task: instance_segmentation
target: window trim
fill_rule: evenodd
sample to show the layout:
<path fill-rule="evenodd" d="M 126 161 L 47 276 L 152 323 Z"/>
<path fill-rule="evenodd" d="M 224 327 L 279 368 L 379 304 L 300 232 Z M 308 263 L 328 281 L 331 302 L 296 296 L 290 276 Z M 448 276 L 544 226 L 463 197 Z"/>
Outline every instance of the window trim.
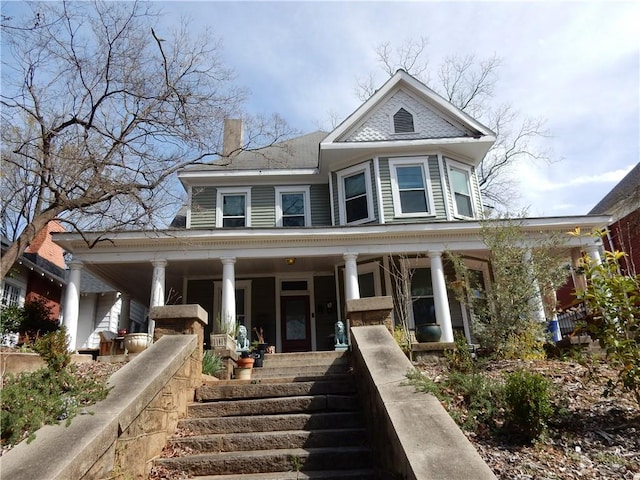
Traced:
<path fill-rule="evenodd" d="M 471 219 L 475 219 L 477 215 L 476 210 L 474 191 L 472 182 L 473 174 L 472 168 L 469 166 L 451 159 L 446 159 L 447 176 L 447 180 L 450 199 L 453 207 L 453 216 L 456 218 Z M 469 190 L 469 197 L 471 206 L 472 214 L 473 215 L 469 216 L 459 213 L 452 182 L 450 174 L 452 170 L 462 171 L 467 175 L 467 179 Z"/>
<path fill-rule="evenodd" d="M 13 305 L 3 303 L 5 288 L 9 287 L 15 289 L 17 292 L 17 303 L 15 306 L 19 307 L 23 307 L 25 302 L 25 291 L 23 287 L 18 283 L 9 281 L 6 279 L 0 283 L 0 305 L 5 306 L 11 306 Z"/>
<path fill-rule="evenodd" d="M 373 189 L 371 181 L 371 160 L 367 162 L 350 167 L 337 173 L 338 193 L 339 197 L 340 225 L 355 225 L 367 223 L 374 220 Z M 346 199 L 344 185 L 344 179 L 361 173 L 363 171 L 365 175 L 365 193 L 367 201 L 368 217 L 351 222 L 347 222 L 346 213 Z"/>
<path fill-rule="evenodd" d="M 398 218 L 406 218 L 431 217 L 435 216 L 435 210 L 432 187 L 429 172 L 428 157 L 405 157 L 401 158 L 392 158 L 388 159 L 392 195 L 394 212 L 394 216 Z M 415 166 L 417 165 L 421 166 L 423 174 L 423 178 L 427 204 L 427 212 L 418 212 L 406 213 L 402 212 L 402 207 L 400 193 L 400 189 L 398 185 L 397 174 L 396 168 L 404 166 Z"/>
<path fill-rule="evenodd" d="M 404 104 L 400 104 L 393 111 L 389 116 L 390 132 L 391 130 L 392 135 L 402 136 L 411 135 L 415 135 L 417 132 L 416 124 L 416 120 L 418 117 L 413 109 Z M 413 120 L 413 132 L 396 132 L 395 125 L 394 116 L 398 113 L 401 108 L 408 112 L 412 116 Z"/>
<path fill-rule="evenodd" d="M 244 227 L 228 227 L 231 228 L 246 228 L 251 226 L 251 187 L 243 187 L 239 188 L 233 187 L 227 187 L 223 188 L 217 188 L 216 195 L 216 228 L 223 228 L 223 197 L 229 195 L 245 195 L 245 223 Z"/>
<path fill-rule="evenodd" d="M 285 186 L 275 187 L 275 211 L 276 227 L 283 227 L 282 195 L 284 193 L 302 193 L 304 201 L 304 227 L 312 226 L 310 207 L 310 186 L 306 185 L 307 186 Z"/>
<path fill-rule="evenodd" d="M 380 270 L 380 261 L 376 261 L 357 265 L 357 271 L 358 281 L 360 276 L 365 274 L 372 273 L 374 281 L 374 292 L 375 296 L 381 296 L 382 292 Z"/>

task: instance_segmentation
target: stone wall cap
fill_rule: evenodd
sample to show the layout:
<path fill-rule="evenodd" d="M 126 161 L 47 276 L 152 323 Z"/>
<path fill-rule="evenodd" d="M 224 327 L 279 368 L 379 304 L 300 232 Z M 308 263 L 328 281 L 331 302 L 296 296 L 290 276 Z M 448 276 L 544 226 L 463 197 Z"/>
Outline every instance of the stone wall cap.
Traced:
<path fill-rule="evenodd" d="M 362 311 L 389 310 L 393 309 L 393 300 L 391 296 L 379 296 L 377 297 L 369 297 L 357 299 L 347 300 L 346 305 L 347 313 Z"/>
<path fill-rule="evenodd" d="M 206 325 L 208 322 L 208 314 L 199 304 L 188 304 L 186 305 L 175 305 L 157 306 L 150 309 L 149 317 L 153 320 L 168 319 L 197 319 Z"/>

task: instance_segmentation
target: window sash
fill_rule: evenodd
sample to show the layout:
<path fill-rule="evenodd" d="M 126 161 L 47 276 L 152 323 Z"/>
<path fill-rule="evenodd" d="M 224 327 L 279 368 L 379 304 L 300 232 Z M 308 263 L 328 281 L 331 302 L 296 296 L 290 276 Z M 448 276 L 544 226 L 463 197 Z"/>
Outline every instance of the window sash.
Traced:
<path fill-rule="evenodd" d="M 13 306 L 20 307 L 20 288 L 16 287 L 16 286 L 9 283 L 4 283 L 2 291 L 2 296 L 1 301 L 2 305 L 7 306 Z"/>
<path fill-rule="evenodd" d="M 244 227 L 246 223 L 245 221 L 246 217 L 246 195 L 242 194 L 223 194 L 222 197 L 223 204 L 222 209 L 222 221 L 223 227 Z"/>
<path fill-rule="evenodd" d="M 348 223 L 368 218 L 369 217 L 367 193 L 365 172 L 360 172 L 343 178 L 345 196 L 346 218 Z"/>
<path fill-rule="evenodd" d="M 305 226 L 305 203 L 304 194 L 300 191 L 295 193 L 281 193 L 282 213 L 282 225 L 285 226 L 301 227 Z"/>
<path fill-rule="evenodd" d="M 465 170 L 453 167 L 449 167 L 449 172 L 451 187 L 453 193 L 456 209 L 458 215 L 469 217 L 473 217 L 473 207 L 470 184 L 470 174 Z"/>
<path fill-rule="evenodd" d="M 389 164 L 393 201 L 394 213 L 396 217 L 418 217 L 429 216 L 433 214 L 432 209 L 433 200 L 430 189 L 430 183 L 428 175 L 428 159 L 425 157 L 414 157 L 412 158 L 397 158 L 389 160 Z"/>

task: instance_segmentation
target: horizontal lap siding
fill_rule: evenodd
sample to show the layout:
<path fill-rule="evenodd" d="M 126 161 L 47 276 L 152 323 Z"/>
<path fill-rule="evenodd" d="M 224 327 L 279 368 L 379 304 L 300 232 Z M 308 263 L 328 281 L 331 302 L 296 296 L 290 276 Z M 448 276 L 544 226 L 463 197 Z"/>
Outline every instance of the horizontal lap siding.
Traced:
<path fill-rule="evenodd" d="M 311 221 L 313 226 L 331 226 L 331 221 L 329 189 L 328 184 L 320 184 L 316 185 L 311 185 L 310 190 L 310 195 Z"/>
<path fill-rule="evenodd" d="M 191 217 L 190 228 L 215 228 L 216 194 L 216 187 L 193 187 L 192 193 L 191 210 Z"/>
<path fill-rule="evenodd" d="M 251 188 L 251 227 L 275 227 L 275 188 L 272 186 L 256 186 Z"/>
<path fill-rule="evenodd" d="M 430 156 L 428 162 L 431 185 L 433 195 L 434 207 L 437 220 L 446 220 L 445 198 L 443 186 L 442 185 L 440 168 L 438 158 L 434 156 Z"/>

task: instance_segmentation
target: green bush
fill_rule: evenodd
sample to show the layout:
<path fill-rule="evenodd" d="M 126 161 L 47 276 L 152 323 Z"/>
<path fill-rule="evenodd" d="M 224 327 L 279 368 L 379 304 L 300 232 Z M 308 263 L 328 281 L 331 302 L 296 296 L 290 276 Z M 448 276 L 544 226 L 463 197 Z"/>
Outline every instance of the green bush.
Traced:
<path fill-rule="evenodd" d="M 541 436 L 547 428 L 547 419 L 553 415 L 553 408 L 550 398 L 552 384 L 542 375 L 521 370 L 517 370 L 506 376 L 505 391 L 504 391 L 507 410 L 507 417 L 508 425 L 516 431 L 522 433 L 527 440 L 531 441 Z"/>
<path fill-rule="evenodd" d="M 48 367 L 55 372 L 60 372 L 71 362 L 71 355 L 68 349 L 69 341 L 66 332 L 66 328 L 63 327 L 56 331 L 48 333 L 36 341 L 34 348 L 46 362 Z"/>
<path fill-rule="evenodd" d="M 445 351 L 445 358 L 447 363 L 447 367 L 451 370 L 463 373 L 469 373 L 475 370 L 474 360 L 465 336 L 459 332 L 455 332 L 454 338 L 455 344 L 455 349 Z"/>
<path fill-rule="evenodd" d="M 221 356 L 216 354 L 209 350 L 204 352 L 202 366 L 202 373 L 208 375 L 214 376 L 225 369 L 225 366 Z"/>
<path fill-rule="evenodd" d="M 16 306 L 2 306 L 0 309 L 0 336 L 11 332 L 18 332 L 24 318 L 24 309 Z"/>
<path fill-rule="evenodd" d="M 65 420 L 69 421 L 82 406 L 90 405 L 106 397 L 107 390 L 103 383 L 90 375 L 79 378 L 74 373 L 74 365 L 60 371 L 55 371 L 50 368 L 44 368 L 34 372 L 23 373 L 16 376 L 9 376 L 2 390 L 2 408 L 0 414 L 0 427 L 2 439 L 2 444 L 15 444 L 26 438 L 30 441 L 35 438 L 35 431 L 45 424 L 56 424 L 60 421 Z"/>

